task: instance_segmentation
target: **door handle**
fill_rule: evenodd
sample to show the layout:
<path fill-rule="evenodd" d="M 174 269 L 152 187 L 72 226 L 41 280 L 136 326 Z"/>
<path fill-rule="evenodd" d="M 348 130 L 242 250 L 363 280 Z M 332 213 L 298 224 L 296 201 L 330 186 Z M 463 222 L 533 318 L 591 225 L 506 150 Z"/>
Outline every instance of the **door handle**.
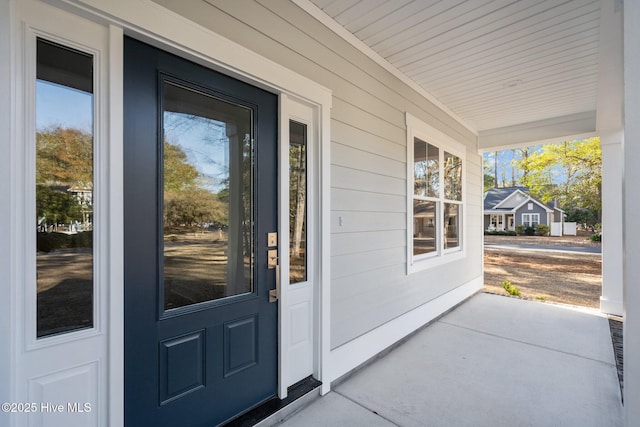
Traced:
<path fill-rule="evenodd" d="M 269 301 L 270 303 L 277 302 L 279 298 L 280 292 L 280 268 L 279 264 L 275 264 L 275 274 L 276 288 L 269 291 Z"/>

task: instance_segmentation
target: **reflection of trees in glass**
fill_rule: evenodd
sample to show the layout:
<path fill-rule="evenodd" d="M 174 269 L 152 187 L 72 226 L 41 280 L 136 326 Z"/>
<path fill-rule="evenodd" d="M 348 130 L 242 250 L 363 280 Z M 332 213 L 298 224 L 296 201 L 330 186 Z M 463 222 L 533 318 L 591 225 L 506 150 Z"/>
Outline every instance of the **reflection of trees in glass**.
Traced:
<path fill-rule="evenodd" d="M 297 283 L 307 280 L 307 270 L 306 256 L 307 248 L 306 241 L 307 171 L 306 126 L 290 120 L 289 167 L 289 205 L 290 271 L 290 283 Z"/>
<path fill-rule="evenodd" d="M 445 152 L 444 168 L 445 184 L 445 199 L 462 201 L 462 162 L 460 158 L 449 153 Z"/>
<path fill-rule="evenodd" d="M 91 227 L 92 217 L 93 159 L 93 139 L 91 134 L 77 129 L 57 127 L 53 127 L 37 132 L 36 137 L 36 212 L 38 224 L 41 231 L 45 231 L 60 224 L 68 224 L 76 221 L 83 224 L 86 228 Z"/>
<path fill-rule="evenodd" d="M 414 194 L 419 196 L 438 197 L 440 185 L 439 180 L 439 152 L 438 148 L 416 138 L 414 140 Z"/>
<path fill-rule="evenodd" d="M 227 225 L 228 210 L 223 200 L 203 187 L 201 176 L 197 169 L 188 162 L 186 155 L 180 146 L 171 144 L 165 140 L 164 145 L 164 213 L 166 226 L 193 226 L 205 224 L 223 227 Z"/>
<path fill-rule="evenodd" d="M 164 135 L 163 148 L 163 166 L 164 176 L 163 193 L 165 310 L 252 291 L 253 230 L 252 197 L 253 180 L 252 111 L 247 109 L 170 82 L 165 82 L 163 124 Z"/>

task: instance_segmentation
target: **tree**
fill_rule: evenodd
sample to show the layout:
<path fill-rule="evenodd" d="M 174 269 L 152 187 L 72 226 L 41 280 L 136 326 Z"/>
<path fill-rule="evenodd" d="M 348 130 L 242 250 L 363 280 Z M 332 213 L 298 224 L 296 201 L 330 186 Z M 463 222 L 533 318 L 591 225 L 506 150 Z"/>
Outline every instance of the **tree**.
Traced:
<path fill-rule="evenodd" d="M 557 199 L 563 209 L 582 208 L 590 209 L 598 213 L 599 219 L 601 210 L 601 184 L 602 178 L 601 167 L 602 155 L 598 137 L 582 140 L 568 141 L 558 144 L 549 144 L 542 146 L 541 150 L 529 153 L 518 162 L 520 168 L 526 172 L 521 179 L 522 184 L 529 187 L 533 196 L 547 202 Z"/>
<path fill-rule="evenodd" d="M 54 225 L 76 221 L 86 221 L 90 218 L 92 210 L 91 203 L 92 198 L 84 199 L 75 194 L 91 192 L 93 188 L 93 139 L 91 134 L 77 129 L 56 126 L 38 131 L 36 137 L 36 209 L 37 219 L 40 226 Z"/>
<path fill-rule="evenodd" d="M 85 188 L 93 188 L 93 139 L 91 134 L 76 129 L 57 127 L 50 128 L 36 133 L 36 183 L 46 185 L 60 185 L 77 186 Z"/>
<path fill-rule="evenodd" d="M 165 194 L 164 207 L 165 225 L 174 226 L 195 226 L 205 223 L 214 224 L 219 227 L 226 226 L 228 222 L 226 205 L 218 199 L 216 195 L 206 190 L 194 188 L 179 192 L 170 192 Z"/>
<path fill-rule="evenodd" d="M 171 144 L 165 140 L 164 145 L 164 188 L 166 192 L 175 192 L 194 187 L 197 185 L 197 180 L 199 176 L 198 170 L 192 165 L 188 163 L 187 156 L 181 148 L 177 145 Z"/>

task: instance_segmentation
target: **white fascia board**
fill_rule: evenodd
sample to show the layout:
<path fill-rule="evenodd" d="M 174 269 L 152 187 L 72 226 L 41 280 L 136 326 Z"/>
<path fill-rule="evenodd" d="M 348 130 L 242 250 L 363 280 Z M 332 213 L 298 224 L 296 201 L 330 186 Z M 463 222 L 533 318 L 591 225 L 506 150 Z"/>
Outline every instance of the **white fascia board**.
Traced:
<path fill-rule="evenodd" d="M 509 196 L 505 197 L 504 199 L 494 206 L 494 208 L 496 208 L 500 206 L 509 199 L 515 194 L 519 192 L 520 193 L 526 197 L 530 197 L 530 196 L 522 191 L 523 190 L 516 189 L 516 190 L 512 192 Z"/>
<path fill-rule="evenodd" d="M 484 210 L 484 215 L 501 214 L 508 214 L 513 213 L 516 211 L 513 209 L 509 210 Z"/>
<path fill-rule="evenodd" d="M 549 208 L 549 207 L 538 201 L 534 198 L 530 196 L 526 196 L 529 197 L 519 205 L 514 208 L 513 207 L 513 212 L 515 212 L 527 203 L 532 202 L 543 208 L 548 213 L 553 213 L 553 210 Z"/>

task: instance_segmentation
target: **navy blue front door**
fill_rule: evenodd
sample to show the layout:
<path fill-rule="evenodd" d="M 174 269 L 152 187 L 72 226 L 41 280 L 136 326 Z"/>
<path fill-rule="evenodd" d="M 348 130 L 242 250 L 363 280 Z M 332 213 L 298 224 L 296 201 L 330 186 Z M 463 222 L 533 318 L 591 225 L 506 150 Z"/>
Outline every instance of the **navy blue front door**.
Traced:
<path fill-rule="evenodd" d="M 226 421 L 276 395 L 277 380 L 277 304 L 269 303 L 269 290 L 275 288 L 275 270 L 267 268 L 267 233 L 277 231 L 277 97 L 270 93 L 152 47 L 127 37 L 125 41 L 124 91 L 125 345 L 125 421 L 127 426 L 213 426 Z"/>

